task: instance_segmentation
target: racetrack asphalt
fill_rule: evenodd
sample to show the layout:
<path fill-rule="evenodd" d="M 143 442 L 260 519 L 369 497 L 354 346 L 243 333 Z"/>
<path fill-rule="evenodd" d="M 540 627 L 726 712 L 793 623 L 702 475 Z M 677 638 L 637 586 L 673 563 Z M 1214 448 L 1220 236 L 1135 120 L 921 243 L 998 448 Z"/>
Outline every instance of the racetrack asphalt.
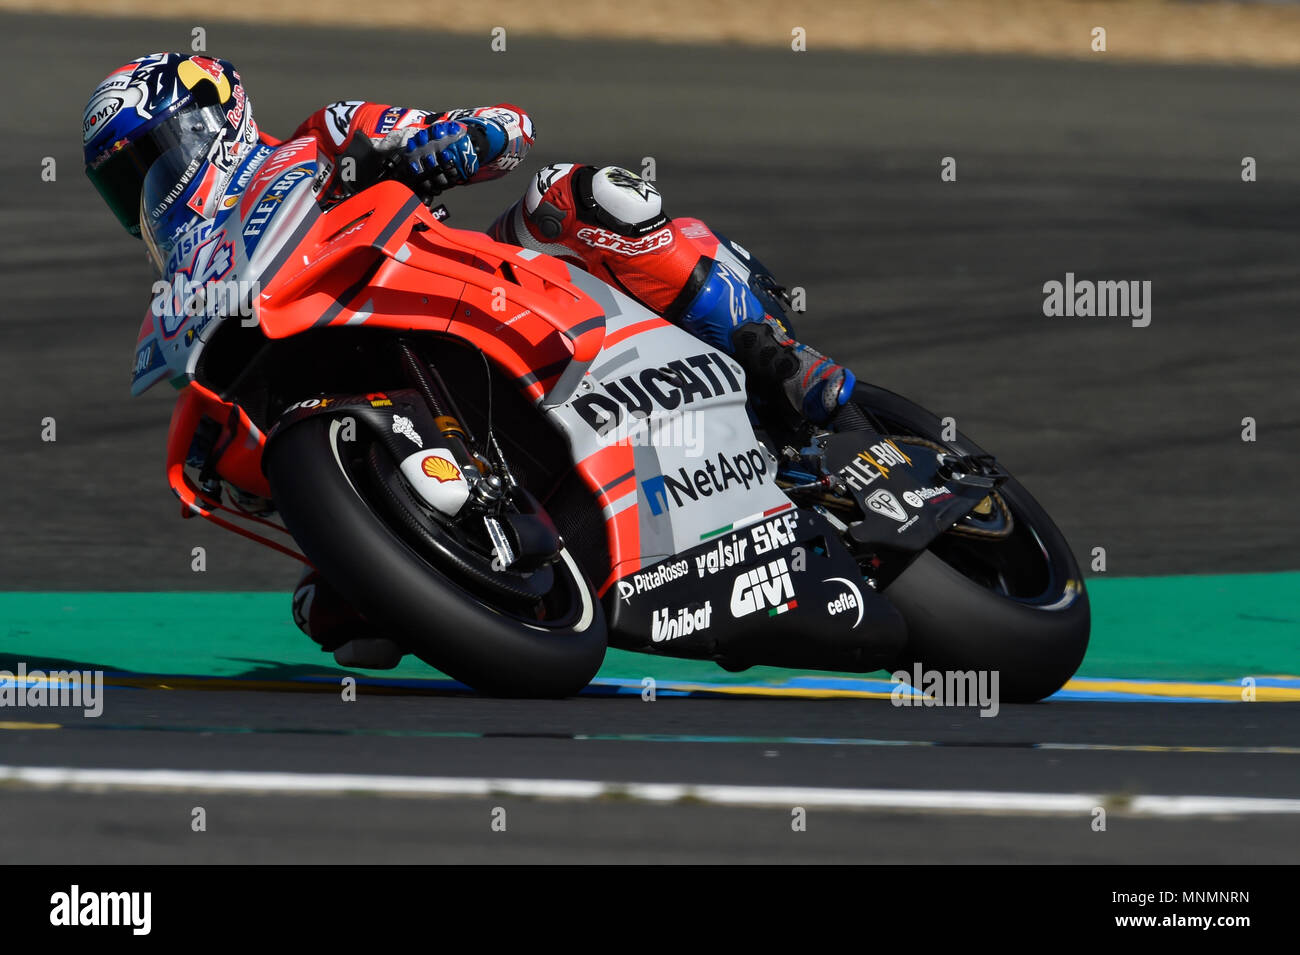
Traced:
<path fill-rule="evenodd" d="M 1032 489 L 1065 532 L 1085 568 L 1104 546 L 1109 574 L 1129 576 L 1300 568 L 1289 502 L 1299 447 L 1295 344 L 1300 72 L 1273 70 L 661 46 L 513 38 L 507 54 L 491 54 L 486 37 L 219 25 L 208 30 L 209 49 L 239 64 L 263 126 L 280 136 L 324 102 L 348 97 L 435 107 L 513 100 L 534 113 L 540 138 L 526 165 L 508 179 L 447 196 L 455 226 L 482 227 L 523 189 L 529 171 L 548 161 L 619 162 L 637 170 L 651 156 L 670 213 L 697 215 L 753 250 L 784 281 L 808 290 L 800 335 L 869 378 L 956 420 Z M 898 709 L 877 701 L 583 699 L 546 703 L 384 694 L 349 704 L 316 693 L 117 690 L 102 721 L 24 715 L 65 729 L 0 729 L 0 765 L 255 770 L 1125 794 L 1300 796 L 1300 755 L 1257 750 L 1300 743 L 1300 704 L 1055 704 L 1004 708 L 995 720 L 953 710 Z M 188 47 L 190 24 L 0 15 L 0 39 L 10 89 L 0 120 L 1 271 L 6 295 L 0 319 L 1 588 L 9 590 L 288 590 L 297 570 L 282 559 L 197 521 L 182 521 L 160 473 L 170 389 L 130 399 L 128 366 L 152 275 L 82 176 L 74 135 L 85 97 L 107 70 L 150 49 Z M 807 833 L 791 834 L 788 811 L 632 803 L 512 802 L 509 835 L 490 832 L 487 813 L 501 800 L 58 792 L 5 788 L 0 861 L 324 861 L 347 838 L 368 858 L 410 861 L 1299 861 L 1296 815 L 1189 821 L 1115 815 L 1107 833 L 1092 832 L 1087 817 L 846 812 L 812 816 Z M 1042 284 L 1065 276 L 1152 281 L 1152 323 L 1044 317 Z M 215 821 L 201 843 L 189 829 L 188 808 L 203 803 Z M 38 847 L 12 840 L 26 826 L 47 834 Z M 958 181 L 940 182 L 942 157 L 956 158 Z M 207 572 L 190 571 L 193 546 L 207 548 Z M 39 440 L 44 417 L 56 418 L 57 442 Z M 1240 440 L 1245 416 L 1258 421 L 1258 441 Z M 1245 156 L 1256 159 L 1258 182 L 1240 180 Z M 1081 743 L 1098 749 L 1040 749 L 1033 743 Z M 911 741 L 897 746 L 791 740 Z M 44 158 L 57 161 L 55 182 L 41 180 Z"/>

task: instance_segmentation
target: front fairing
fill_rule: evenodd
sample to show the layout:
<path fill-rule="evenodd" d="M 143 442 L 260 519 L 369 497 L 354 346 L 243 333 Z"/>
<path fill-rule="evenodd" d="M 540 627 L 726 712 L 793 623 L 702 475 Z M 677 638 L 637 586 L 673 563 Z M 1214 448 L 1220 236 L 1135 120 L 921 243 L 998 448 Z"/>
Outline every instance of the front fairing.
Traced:
<path fill-rule="evenodd" d="M 163 380 L 183 380 L 191 376 L 200 351 L 219 321 L 253 319 L 259 288 L 259 276 L 297 241 L 297 235 L 321 214 L 316 201 L 324 167 L 314 140 L 301 138 L 277 147 L 258 146 L 230 179 L 224 193 L 215 200 L 215 216 L 197 221 L 176 238 L 141 325 L 132 372 L 132 394 L 137 396 Z"/>

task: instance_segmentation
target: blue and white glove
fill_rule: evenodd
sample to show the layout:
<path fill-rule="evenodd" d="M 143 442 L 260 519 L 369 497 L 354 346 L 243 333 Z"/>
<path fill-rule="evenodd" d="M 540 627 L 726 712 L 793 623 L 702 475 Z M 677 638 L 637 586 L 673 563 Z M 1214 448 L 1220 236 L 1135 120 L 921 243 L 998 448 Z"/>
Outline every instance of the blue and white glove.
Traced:
<path fill-rule="evenodd" d="M 462 122 L 447 121 L 436 123 L 431 127 L 414 132 L 405 142 L 394 177 L 404 182 L 420 195 L 429 197 L 453 186 L 467 182 L 479 169 L 480 158 L 469 126 Z"/>

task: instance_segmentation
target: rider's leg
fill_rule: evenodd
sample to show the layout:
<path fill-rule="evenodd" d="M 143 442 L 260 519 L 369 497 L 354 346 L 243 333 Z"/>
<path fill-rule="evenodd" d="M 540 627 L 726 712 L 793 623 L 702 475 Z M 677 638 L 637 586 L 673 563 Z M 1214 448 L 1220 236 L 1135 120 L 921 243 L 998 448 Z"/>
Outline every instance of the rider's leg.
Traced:
<path fill-rule="evenodd" d="M 850 371 L 790 337 L 778 319 L 767 314 L 746 283 L 723 263 L 701 254 L 662 211 L 661 197 L 654 185 L 622 168 L 558 164 L 545 167 L 532 178 L 524 196 L 497 219 L 489 231 L 493 238 L 563 258 L 615 285 L 654 311 L 735 357 L 759 388 L 778 387 L 796 410 L 818 423 L 826 421 L 850 397 L 855 379 Z"/>
<path fill-rule="evenodd" d="M 403 652 L 397 644 L 379 634 L 316 570 L 309 568 L 304 573 L 296 586 L 292 601 L 293 618 L 298 627 L 324 650 L 332 652 L 339 665 L 372 669 L 390 669 L 400 662 Z"/>

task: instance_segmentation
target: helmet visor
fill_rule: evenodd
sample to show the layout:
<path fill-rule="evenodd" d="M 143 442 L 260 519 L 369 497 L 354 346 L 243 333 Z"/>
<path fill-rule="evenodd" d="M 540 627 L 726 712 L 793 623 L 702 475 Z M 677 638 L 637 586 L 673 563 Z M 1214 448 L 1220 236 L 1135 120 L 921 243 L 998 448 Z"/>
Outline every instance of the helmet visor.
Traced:
<path fill-rule="evenodd" d="M 201 105 L 191 102 L 180 110 L 163 118 L 136 139 L 108 150 L 86 168 L 89 179 L 125 228 L 134 234 L 139 234 L 142 189 L 147 175 L 161 156 L 174 152 L 179 170 L 171 185 L 185 185 L 181 181 L 187 169 L 191 178 L 216 138 L 221 136 L 226 112 L 218 105 Z"/>

